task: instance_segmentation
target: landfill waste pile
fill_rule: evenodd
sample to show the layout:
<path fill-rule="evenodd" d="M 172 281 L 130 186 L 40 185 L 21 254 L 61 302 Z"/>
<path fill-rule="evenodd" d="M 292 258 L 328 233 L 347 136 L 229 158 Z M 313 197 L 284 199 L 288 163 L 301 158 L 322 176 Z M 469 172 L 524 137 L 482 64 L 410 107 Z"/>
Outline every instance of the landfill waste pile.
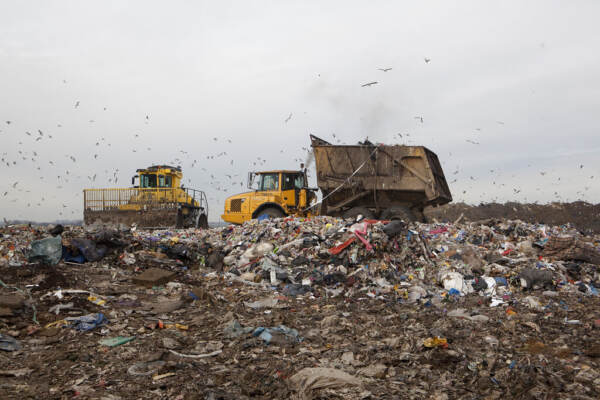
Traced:
<path fill-rule="evenodd" d="M 0 227 L 0 390 L 2 398 L 97 399 L 158 398 L 179 399 L 491 399 L 510 398 L 533 399 L 600 399 L 600 317 L 599 296 L 600 236 L 585 235 L 569 224 L 556 226 L 497 219 L 473 222 L 428 223 L 364 220 L 326 217 L 272 219 L 211 229 L 141 231 L 133 227 L 103 226 L 39 228 L 23 225 Z"/>

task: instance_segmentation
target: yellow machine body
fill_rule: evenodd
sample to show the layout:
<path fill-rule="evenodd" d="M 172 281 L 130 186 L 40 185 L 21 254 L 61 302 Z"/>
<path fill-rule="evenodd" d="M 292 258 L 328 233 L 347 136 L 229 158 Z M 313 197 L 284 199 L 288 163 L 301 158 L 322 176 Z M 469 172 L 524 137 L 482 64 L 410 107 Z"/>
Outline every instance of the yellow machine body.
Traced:
<path fill-rule="evenodd" d="M 132 186 L 138 178 L 139 184 L 130 188 L 84 189 L 84 221 L 87 225 L 98 221 L 130 224 L 134 223 L 142 227 L 208 227 L 208 206 L 205 194 L 201 191 L 184 187 L 181 183 L 183 175 L 180 167 L 174 167 L 163 165 L 158 165 L 138 170 L 136 175 L 132 179 Z"/>
<path fill-rule="evenodd" d="M 305 171 L 278 170 L 250 173 L 248 179 L 248 187 L 254 190 L 232 196 L 226 199 L 222 219 L 227 222 L 235 224 L 241 224 L 253 218 L 259 218 L 263 215 L 271 217 L 283 217 L 288 215 L 303 216 L 311 216 L 310 203 L 317 198 L 312 189 L 308 188 Z M 258 178 L 254 188 L 254 177 Z"/>

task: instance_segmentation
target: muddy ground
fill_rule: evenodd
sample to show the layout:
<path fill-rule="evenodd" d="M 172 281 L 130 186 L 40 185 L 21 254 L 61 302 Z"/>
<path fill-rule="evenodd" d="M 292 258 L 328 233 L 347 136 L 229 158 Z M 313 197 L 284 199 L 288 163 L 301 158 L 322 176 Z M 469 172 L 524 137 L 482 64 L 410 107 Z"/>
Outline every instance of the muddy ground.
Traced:
<path fill-rule="evenodd" d="M 135 295 L 138 303 L 119 305 L 118 301 L 107 309 L 92 304 L 83 297 L 76 297 L 75 304 L 83 313 L 104 312 L 110 321 L 104 334 L 97 330 L 87 333 L 64 328 L 35 329 L 29 312 L 3 320 L 3 325 L 24 344 L 22 351 L 0 354 L 1 370 L 30 369 L 26 377 L 0 377 L 0 387 L 5 399 L 123 398 L 238 399 L 242 398 L 285 399 L 292 396 L 285 379 L 302 368 L 326 365 L 365 373 L 364 388 L 331 391 L 322 398 L 349 398 L 395 399 L 452 398 L 476 399 L 521 398 L 525 399 L 598 398 L 600 391 L 592 382 L 598 377 L 582 374 L 582 365 L 597 366 L 600 349 L 597 337 L 600 331 L 592 322 L 600 317 L 597 299 L 582 299 L 578 296 L 563 297 L 564 308 L 535 314 L 524 307 L 514 307 L 515 317 L 509 317 L 503 308 L 490 308 L 476 295 L 448 302 L 445 308 L 405 305 L 373 299 L 317 298 L 305 301 L 286 298 L 270 314 L 245 308 L 241 301 L 261 297 L 260 292 L 250 296 L 245 285 L 193 279 L 182 274 L 175 280 L 183 285 L 203 284 L 212 298 L 186 304 L 180 309 L 162 316 L 149 313 L 150 308 L 167 298 L 178 299 L 164 288 L 146 289 L 130 284 L 130 271 L 99 267 L 66 265 L 44 270 L 34 269 L 18 275 L 3 269 L 1 273 L 6 284 L 36 282 L 43 273 L 48 286 L 59 286 L 92 288 L 103 296 Z M 247 335 L 234 339 L 225 337 L 221 328 L 233 317 L 248 326 L 275 326 L 283 324 L 298 329 L 304 342 L 265 346 L 260 339 Z M 130 376 L 127 371 L 135 362 L 166 360 L 159 372 L 173 374 L 157 381 L 151 376 Z M 165 346 L 165 338 L 174 339 L 169 347 L 181 353 L 189 353 L 211 343 L 222 344 L 223 352 L 210 358 L 195 360 L 175 356 Z M 447 311 L 460 307 L 489 316 L 491 321 L 481 323 L 445 317 Z M 49 299 L 38 303 L 38 320 L 42 326 L 59 319 L 47 309 L 57 301 Z M 114 348 L 102 346 L 97 342 L 107 336 L 136 336 L 135 340 Z M 422 340 L 432 335 L 447 337 L 448 348 L 425 348 Z M 152 328 L 159 319 L 188 326 L 187 330 Z M 565 326 L 566 319 L 584 321 L 581 325 Z M 341 357 L 348 352 L 353 353 L 349 362 Z"/>

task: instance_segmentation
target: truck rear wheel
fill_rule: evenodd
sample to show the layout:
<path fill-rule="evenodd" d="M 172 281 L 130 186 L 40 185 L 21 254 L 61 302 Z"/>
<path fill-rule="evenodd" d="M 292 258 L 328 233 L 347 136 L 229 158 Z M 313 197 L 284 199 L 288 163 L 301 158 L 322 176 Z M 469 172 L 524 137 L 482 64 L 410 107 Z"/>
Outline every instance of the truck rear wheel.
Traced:
<path fill-rule="evenodd" d="M 256 218 L 259 219 L 262 217 L 266 216 L 269 218 L 283 218 L 285 215 L 282 211 L 276 208 L 272 207 L 269 207 L 264 209 L 259 213 L 257 214 Z"/>
<path fill-rule="evenodd" d="M 205 214 L 201 214 L 199 217 L 198 222 L 198 228 L 206 229 L 209 227 L 208 224 L 207 216 Z"/>
<path fill-rule="evenodd" d="M 405 222 L 415 222 L 419 219 L 415 215 L 412 210 L 407 207 L 399 206 L 395 207 L 391 207 L 383 211 L 381 215 L 381 220 L 402 220 Z"/>
<path fill-rule="evenodd" d="M 358 217 L 358 215 L 362 215 L 365 219 L 373 219 L 374 215 L 368 208 L 364 207 L 353 207 L 346 211 L 342 215 L 344 219 L 348 218 L 352 218 L 354 219 Z"/>

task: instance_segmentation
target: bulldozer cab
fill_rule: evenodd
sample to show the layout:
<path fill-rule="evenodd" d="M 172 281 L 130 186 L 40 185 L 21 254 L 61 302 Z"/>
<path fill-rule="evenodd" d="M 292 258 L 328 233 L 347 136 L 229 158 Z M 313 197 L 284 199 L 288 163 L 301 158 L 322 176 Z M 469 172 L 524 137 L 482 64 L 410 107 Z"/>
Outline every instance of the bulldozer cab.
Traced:
<path fill-rule="evenodd" d="M 132 185 L 135 185 L 136 179 L 139 179 L 139 186 L 135 186 L 133 187 L 146 188 L 174 188 L 179 187 L 182 175 L 180 171 L 178 175 L 176 170 L 163 168 L 164 169 L 137 169 L 138 175 L 132 176 Z"/>

